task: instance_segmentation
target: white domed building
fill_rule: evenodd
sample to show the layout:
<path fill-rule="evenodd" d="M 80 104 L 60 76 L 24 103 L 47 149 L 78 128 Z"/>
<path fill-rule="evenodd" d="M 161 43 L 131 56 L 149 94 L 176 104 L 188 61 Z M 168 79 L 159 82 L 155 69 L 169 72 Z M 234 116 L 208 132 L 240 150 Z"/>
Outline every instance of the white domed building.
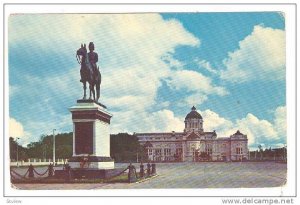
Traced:
<path fill-rule="evenodd" d="M 183 132 L 169 132 L 163 133 L 159 132 L 155 133 L 135 133 L 139 141 L 145 148 L 147 150 L 148 160 L 157 162 L 166 161 L 239 161 L 248 159 L 248 142 L 247 135 L 242 134 L 239 130 L 229 137 L 217 137 L 216 131 L 206 132 L 203 128 L 203 124 L 204 122 L 202 116 L 197 112 L 195 107 L 193 106 L 190 112 L 186 115 L 184 123 L 186 124 Z"/>

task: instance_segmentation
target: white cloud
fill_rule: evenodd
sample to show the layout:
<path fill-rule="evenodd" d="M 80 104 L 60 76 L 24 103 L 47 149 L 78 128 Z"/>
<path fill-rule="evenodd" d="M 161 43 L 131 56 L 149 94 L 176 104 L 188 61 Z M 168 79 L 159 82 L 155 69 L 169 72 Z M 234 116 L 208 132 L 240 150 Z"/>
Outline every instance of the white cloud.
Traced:
<path fill-rule="evenodd" d="M 115 112 L 113 117 L 111 126 L 114 133 L 123 132 L 161 132 L 168 132 L 175 131 L 182 132 L 184 128 L 183 118 L 176 117 L 172 111 L 165 109 L 150 113 L 142 110 L 138 113 L 133 111 L 121 112 Z M 132 122 L 128 124 L 126 121 Z M 125 123 L 128 126 L 124 126 Z"/>
<path fill-rule="evenodd" d="M 238 128 L 243 129 L 244 132 L 247 133 L 249 145 L 256 145 L 264 143 L 274 143 L 277 139 L 278 141 L 278 134 L 275 130 L 273 124 L 266 120 L 261 120 L 252 114 L 248 113 L 246 117 L 239 120 L 237 120 L 236 125 Z"/>
<path fill-rule="evenodd" d="M 260 144 L 266 146 L 276 146 L 285 142 L 286 140 L 286 123 L 285 106 L 279 106 L 274 112 L 273 121 L 269 121 L 262 119 L 260 119 L 253 114 L 249 113 L 243 118 L 232 121 L 222 117 L 218 114 L 211 110 L 207 110 L 200 112 L 203 117 L 204 121 L 204 130 L 209 131 L 216 130 L 218 137 L 228 137 L 233 134 L 238 130 L 247 135 L 248 141 L 250 147 L 256 147 Z"/>
<path fill-rule="evenodd" d="M 275 110 L 274 115 L 275 119 L 274 122 L 275 128 L 278 133 L 281 139 L 282 138 L 286 143 L 287 127 L 287 115 L 286 106 L 280 106 Z"/>
<path fill-rule="evenodd" d="M 9 45 L 12 51 L 24 44 L 33 57 L 33 61 L 37 60 L 37 56 L 51 56 L 51 52 L 60 53 L 61 57 L 74 58 L 74 63 L 63 75 L 61 71 L 56 76 L 54 71 L 51 76 L 43 77 L 27 76 L 29 84 L 23 88 L 33 102 L 32 107 L 36 110 L 47 109 L 47 115 L 51 112 L 51 119 L 44 122 L 34 119 L 30 122 L 37 122 L 40 130 L 35 129 L 33 124 L 25 124 L 34 131 L 34 136 L 40 136 L 36 133 L 48 133 L 50 127 L 54 126 L 52 119 L 60 119 L 61 113 L 54 112 L 50 103 L 51 98 L 58 102 L 71 98 L 75 100 L 82 97 L 82 86 L 79 80 L 79 66 L 75 68 L 75 51 L 79 48 L 81 43 L 88 43 L 93 40 L 100 59 L 99 64 L 102 75 L 101 94 L 100 101 L 109 107 L 114 114 L 111 132 L 126 131 L 130 132 L 157 126 L 146 123 L 147 119 L 165 115 L 168 119 L 172 118 L 171 114 L 163 110 L 155 115 L 147 112 L 155 102 L 158 88 L 162 79 L 170 76 L 171 68 L 176 61 L 169 56 L 169 61 L 174 63 L 168 65 L 162 57 L 168 54 L 172 56 L 176 47 L 181 45 L 198 47 L 201 41 L 184 28 L 181 23 L 176 20 L 165 20 L 158 14 L 72 14 L 62 15 L 58 14 L 44 15 L 35 14 L 33 15 L 15 15 L 9 17 Z M 164 124 L 163 130 L 171 128 L 171 124 Z M 43 61 L 40 68 L 35 69 L 43 69 Z M 67 120 L 71 125 L 71 119 Z M 37 95 L 40 100 L 36 101 Z M 58 69 L 53 66 L 53 70 Z"/>
<path fill-rule="evenodd" d="M 170 68 L 176 69 L 178 70 L 182 70 L 186 64 L 181 61 L 178 60 L 174 58 L 169 54 L 167 54 L 163 56 L 162 57 L 161 59 L 168 64 Z"/>
<path fill-rule="evenodd" d="M 25 146 L 29 143 L 30 135 L 31 137 L 30 133 L 24 130 L 24 127 L 22 123 L 11 117 L 10 116 L 9 123 L 9 137 L 13 137 L 15 141 L 16 141 L 18 137 L 18 143 L 21 145 Z"/>
<path fill-rule="evenodd" d="M 170 75 L 170 79 L 166 80 L 168 85 L 172 88 L 176 90 L 185 89 L 188 91 L 193 91 L 202 93 L 207 94 L 216 94 L 222 96 L 223 96 L 229 93 L 228 92 L 224 87 L 215 86 L 211 81 L 211 79 L 198 72 L 189 70 L 182 70 L 174 72 L 173 73 L 171 77 Z"/>
<path fill-rule="evenodd" d="M 128 95 L 128 96 L 106 98 L 104 102 L 110 106 L 110 107 L 115 108 L 121 109 L 125 111 L 126 110 L 142 111 L 145 107 L 145 105 L 149 105 L 149 100 L 152 100 L 152 98 L 150 97 Z"/>
<path fill-rule="evenodd" d="M 25 130 L 23 137 L 21 137 L 20 142 L 25 146 L 31 142 L 39 140 L 41 135 L 46 134 L 51 134 L 53 129 L 55 129 L 59 132 L 67 132 L 72 131 L 72 124 L 71 115 L 59 112 L 59 114 L 56 110 L 65 109 L 66 112 L 69 107 L 63 107 L 65 99 L 73 99 L 73 104 L 78 99 L 82 97 L 82 87 L 79 82 L 78 69 L 73 68 L 67 71 L 64 76 L 54 75 L 56 76 L 39 77 L 26 74 L 23 77 L 23 82 L 27 85 L 24 87 L 17 85 L 18 92 L 26 97 L 27 100 L 33 102 L 26 106 L 26 110 L 22 110 L 21 114 L 22 120 L 20 123 Z M 19 96 L 15 95 L 9 97 L 18 100 Z M 69 103 L 70 106 L 74 105 Z"/>
<path fill-rule="evenodd" d="M 26 82 L 26 89 L 22 89 L 23 95 L 26 91 L 28 96 L 36 98 L 37 95 L 42 100 L 49 100 L 49 98 L 55 98 L 59 99 L 61 96 L 62 98 L 73 97 L 75 101 L 75 99 L 83 93 L 82 85 L 83 84 L 79 83 L 80 78 L 79 69 L 77 68 L 72 68 L 68 70 L 67 69 L 64 75 L 58 74 L 60 75 L 48 76 L 44 77 L 29 75 L 28 74 L 24 75 L 24 82 Z M 38 85 L 38 89 L 36 89 Z M 31 93 L 36 92 L 38 93 Z"/>
<path fill-rule="evenodd" d="M 197 92 L 195 93 L 190 95 L 179 101 L 178 100 L 177 106 L 181 107 L 185 107 L 190 106 L 188 107 L 197 106 L 201 104 L 207 100 L 208 98 L 208 96 L 202 93 L 197 93 Z"/>
<path fill-rule="evenodd" d="M 171 103 L 168 101 L 163 101 L 165 102 L 161 102 L 160 105 L 162 108 L 166 108 L 170 106 Z"/>
<path fill-rule="evenodd" d="M 179 106 L 194 105 L 199 105 L 208 99 L 208 95 L 212 95 L 213 94 L 221 96 L 227 95 L 228 91 L 223 87 L 218 86 L 214 85 L 211 79 L 198 72 L 189 70 L 179 70 L 172 72 L 172 75 L 167 79 L 166 80 L 167 84 L 171 89 L 178 90 L 185 90 L 186 92 L 190 92 L 190 94 L 176 104 Z"/>
<path fill-rule="evenodd" d="M 217 70 L 211 66 L 213 65 L 209 64 L 211 63 L 205 60 L 197 59 L 194 61 L 198 64 L 200 69 L 204 68 L 205 69 L 211 73 L 216 74 L 218 74 Z"/>
<path fill-rule="evenodd" d="M 145 65 L 154 63 L 168 52 L 173 53 L 176 46 L 182 45 L 199 46 L 201 41 L 184 29 L 181 23 L 175 20 L 165 20 L 158 14 L 64 14 L 59 14 L 43 15 L 36 14 L 32 15 L 15 15 L 10 17 L 9 22 L 9 41 L 10 45 L 16 45 L 23 43 L 37 47 L 37 50 L 43 50 L 58 51 L 67 55 L 74 54 L 80 43 L 87 43 L 91 41 L 95 43 L 96 50 L 100 55 L 101 65 L 105 67 L 108 65 L 113 69 L 117 66 L 139 65 Z M 152 69 L 161 69 L 153 67 Z"/>
<path fill-rule="evenodd" d="M 184 127 L 183 119 L 181 119 L 177 117 L 175 117 L 173 112 L 165 109 L 160 111 L 152 113 L 149 116 L 146 123 L 150 125 L 152 131 L 157 131 L 155 132 L 162 130 L 167 132 L 176 131 L 183 131 Z"/>
<path fill-rule="evenodd" d="M 19 138 L 24 136 L 24 129 L 22 124 L 14 119 L 15 118 L 10 118 L 9 121 L 9 137 L 17 138 L 17 137 Z"/>
<path fill-rule="evenodd" d="M 228 58 L 224 59 L 223 63 L 227 70 L 222 71 L 220 77 L 226 80 L 238 83 L 248 81 L 255 79 L 264 80 L 274 80 L 285 79 L 285 31 L 279 29 L 275 29 L 268 27 L 264 27 L 260 25 L 254 26 L 253 32 L 244 39 L 238 43 L 240 48 L 232 52 L 228 53 Z"/>
<path fill-rule="evenodd" d="M 32 135 L 31 138 L 32 141 L 37 141 L 39 140 L 41 135 L 52 135 L 53 133 L 53 129 L 57 130 L 55 132 L 55 133 L 64 132 L 70 132 L 72 128 L 72 120 L 71 115 L 55 115 L 54 118 L 50 117 L 52 118 L 45 119 L 42 121 L 37 121 L 39 120 L 33 121 L 31 121 L 24 123 L 24 127 L 25 125 L 27 130 L 32 130 L 33 133 L 39 133 L 36 135 Z M 67 125 L 68 130 L 65 130 L 65 128 Z M 42 130 L 43 130 L 43 132 L 39 131 Z"/>
<path fill-rule="evenodd" d="M 138 107 L 142 107 L 147 108 L 154 103 L 158 87 L 161 85 L 160 80 L 165 75 L 164 71 L 157 73 L 150 71 L 148 67 L 144 67 L 145 70 L 132 67 L 133 68 L 126 68 L 117 71 L 104 73 L 102 74 L 103 78 L 103 82 L 101 85 L 103 98 L 99 99 L 112 108 L 133 109 L 137 109 Z"/>
<path fill-rule="evenodd" d="M 233 123 L 231 121 L 224 118 L 220 116 L 216 113 L 209 109 L 202 112 L 201 113 L 202 116 L 204 120 L 204 129 L 210 131 L 215 130 L 221 133 L 226 132 L 233 127 Z"/>

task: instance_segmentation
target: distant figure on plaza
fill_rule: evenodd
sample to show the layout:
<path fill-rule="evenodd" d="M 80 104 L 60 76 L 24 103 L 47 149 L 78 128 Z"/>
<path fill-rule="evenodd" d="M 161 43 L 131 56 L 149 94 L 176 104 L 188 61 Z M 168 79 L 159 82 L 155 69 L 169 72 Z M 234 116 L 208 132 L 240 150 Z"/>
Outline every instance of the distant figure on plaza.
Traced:
<path fill-rule="evenodd" d="M 81 47 L 77 50 L 76 57 L 78 62 L 81 66 L 80 73 L 81 77 L 80 82 L 82 82 L 83 83 L 84 93 L 83 99 L 86 99 L 86 82 L 88 82 L 89 83 L 90 95 L 89 99 L 92 99 L 92 94 L 94 100 L 98 101 L 100 97 L 101 74 L 99 70 L 99 67 L 97 67 L 98 57 L 98 53 L 94 52 L 95 48 L 94 43 L 90 41 L 89 46 L 89 53 L 87 53 L 86 44 L 82 45 L 81 43 Z M 95 100 L 95 90 L 94 88 L 96 84 L 97 97 Z"/>

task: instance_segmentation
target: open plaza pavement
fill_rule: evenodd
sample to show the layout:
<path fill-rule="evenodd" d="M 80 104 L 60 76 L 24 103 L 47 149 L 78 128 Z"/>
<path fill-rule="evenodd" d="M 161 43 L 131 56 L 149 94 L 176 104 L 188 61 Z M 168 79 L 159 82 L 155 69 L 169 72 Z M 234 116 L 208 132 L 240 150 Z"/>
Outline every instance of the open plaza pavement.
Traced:
<path fill-rule="evenodd" d="M 95 183 L 49 184 L 12 184 L 13 187 L 17 189 L 33 190 L 56 190 L 60 189 L 64 190 L 85 189 L 142 189 L 177 188 L 251 188 L 274 187 L 284 186 L 286 182 L 287 165 L 285 163 L 265 162 L 185 162 L 183 163 L 157 163 L 157 172 L 158 176 L 149 179 L 138 183 Z M 20 174 L 24 174 L 27 170 L 27 168 L 16 167 L 12 169 Z M 129 164 L 117 163 L 116 162 L 115 167 L 120 168 L 126 168 Z M 42 174 L 48 167 L 36 167 L 35 169 Z M 134 165 L 139 172 L 139 164 L 135 163 Z"/>

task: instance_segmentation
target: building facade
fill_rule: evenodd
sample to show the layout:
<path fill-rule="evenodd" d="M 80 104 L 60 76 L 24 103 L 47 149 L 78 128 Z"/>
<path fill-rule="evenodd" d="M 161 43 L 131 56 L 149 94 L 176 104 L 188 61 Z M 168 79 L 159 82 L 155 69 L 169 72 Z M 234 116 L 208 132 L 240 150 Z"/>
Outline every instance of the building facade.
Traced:
<path fill-rule="evenodd" d="M 195 107 L 193 106 L 190 113 L 187 114 L 184 121 L 185 127 L 183 132 L 152 133 L 135 133 L 139 141 L 145 148 L 149 160 L 158 162 L 165 161 L 239 161 L 248 159 L 248 142 L 247 135 L 242 134 L 239 130 L 235 133 L 228 137 L 217 137 L 216 131 L 208 132 L 204 131 L 203 126 L 203 117 L 197 112 Z"/>

